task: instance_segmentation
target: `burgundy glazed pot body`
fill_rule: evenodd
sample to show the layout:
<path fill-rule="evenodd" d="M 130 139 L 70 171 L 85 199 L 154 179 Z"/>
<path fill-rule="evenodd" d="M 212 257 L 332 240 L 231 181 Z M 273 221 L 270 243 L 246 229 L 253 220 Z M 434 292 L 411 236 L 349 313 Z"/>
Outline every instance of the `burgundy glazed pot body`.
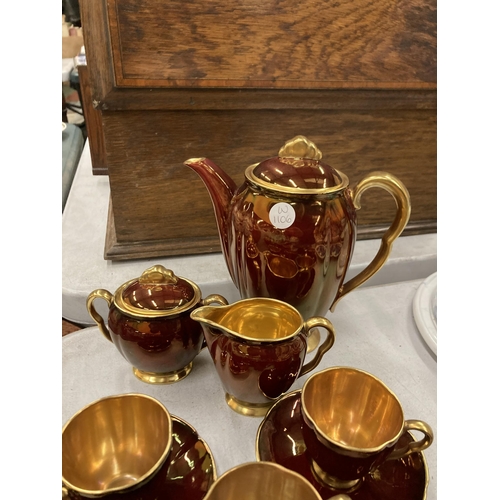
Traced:
<path fill-rule="evenodd" d="M 143 320 L 125 315 L 113 304 L 110 308 L 108 319 L 108 325 L 112 341 L 123 357 L 135 367 L 141 370 L 154 373 L 164 373 L 180 370 L 192 362 L 202 349 L 203 341 L 203 331 L 199 324 L 192 320 L 189 316 L 191 309 L 183 313 L 165 318 Z M 198 307 L 202 304 L 198 302 L 194 307 Z"/>
<path fill-rule="evenodd" d="M 223 387 L 227 394 L 247 403 L 254 404 L 270 403 L 288 390 L 298 377 L 305 358 L 307 346 L 305 335 L 301 334 L 291 339 L 276 343 L 254 343 L 231 337 L 212 327 L 205 327 L 205 336 L 207 345 Z"/>
<path fill-rule="evenodd" d="M 281 300 L 295 307 L 305 319 L 315 316 L 324 316 L 340 298 L 364 282 L 379 270 L 389 255 L 392 243 L 404 229 L 410 217 L 410 199 L 406 188 L 397 178 L 386 172 L 374 172 L 363 177 L 359 183 L 351 187 L 347 176 L 322 161 L 322 153 L 313 142 L 303 136 L 297 136 L 285 143 L 276 156 L 249 166 L 245 171 L 245 181 L 240 187 L 214 162 L 206 158 L 193 158 L 184 163 L 201 177 L 211 197 L 217 221 L 222 249 L 230 275 L 242 298 L 265 297 Z M 372 187 L 382 188 L 392 194 L 397 206 L 397 211 L 393 223 L 383 236 L 381 249 L 371 262 L 357 276 L 346 282 L 345 278 L 353 254 L 357 230 L 357 214 L 362 193 Z"/>
<path fill-rule="evenodd" d="M 227 231 L 228 245 L 235 272 L 233 277 L 242 298 L 270 297 L 287 302 L 299 310 L 304 318 L 325 314 L 334 301 L 343 282 L 352 256 L 356 234 L 356 213 L 348 191 L 326 197 L 317 197 L 315 202 L 300 196 L 263 195 L 250 184 L 237 194 L 231 204 Z M 290 227 L 281 229 L 274 226 L 269 214 L 279 202 L 283 211 L 294 211 L 294 222 Z"/>
<path fill-rule="evenodd" d="M 328 350 L 333 346 L 335 339 L 334 328 L 330 321 L 321 317 L 313 317 L 304 321 L 298 310 L 283 301 L 267 298 L 253 298 L 240 300 L 225 306 L 210 306 L 200 307 L 191 313 L 192 318 L 201 323 L 209 351 L 226 394 L 226 402 L 234 410 L 247 415 L 262 416 L 276 399 L 288 391 L 296 379 L 314 369 Z M 304 364 L 308 346 L 308 338 L 319 326 L 326 330 L 326 336 L 311 360 Z"/>
<path fill-rule="evenodd" d="M 202 299 L 199 287 L 191 281 L 174 275 L 172 271 L 158 265 L 145 270 L 140 278 L 129 281 L 118 288 L 114 295 L 103 289 L 94 290 L 87 299 L 87 308 L 105 337 L 112 342 L 123 357 L 133 366 L 135 375 L 148 383 L 169 383 L 177 381 L 188 374 L 191 369 L 191 364 L 204 346 L 204 339 L 202 326 L 190 317 L 191 312 L 201 306 L 214 303 L 228 304 L 224 297 L 214 294 Z M 102 318 L 95 310 L 93 302 L 97 297 L 107 301 L 109 307 L 107 327 Z"/>

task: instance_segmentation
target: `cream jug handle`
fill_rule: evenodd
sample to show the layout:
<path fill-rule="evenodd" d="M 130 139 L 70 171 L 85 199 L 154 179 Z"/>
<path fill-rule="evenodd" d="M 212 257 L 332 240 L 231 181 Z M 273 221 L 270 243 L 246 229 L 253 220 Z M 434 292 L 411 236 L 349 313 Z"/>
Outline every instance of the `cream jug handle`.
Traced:
<path fill-rule="evenodd" d="M 368 189 L 375 187 L 381 188 L 389 192 L 393 197 L 397 207 L 397 211 L 394 219 L 391 225 L 383 235 L 378 253 L 365 269 L 342 286 L 330 308 L 332 312 L 336 304 L 341 298 L 359 286 L 370 278 L 381 268 L 388 258 L 395 240 L 402 232 L 406 226 L 410 217 L 411 210 L 410 197 L 408 191 L 402 182 L 390 173 L 379 171 L 368 174 L 352 189 L 352 197 L 354 205 L 357 211 L 361 208 L 360 200 L 363 193 Z"/>
<path fill-rule="evenodd" d="M 213 304 L 217 304 L 225 306 L 228 305 L 228 301 L 221 295 L 217 294 L 212 294 L 201 300 L 201 305 L 204 306 Z M 202 349 L 203 349 L 207 347 L 206 339 L 204 335 L 203 334 Z"/>
<path fill-rule="evenodd" d="M 108 291 L 104 289 L 96 289 L 88 295 L 86 303 L 87 309 L 90 315 L 98 325 L 99 329 L 106 339 L 112 342 L 109 332 L 103 319 L 100 315 L 95 309 L 93 302 L 96 298 L 101 298 L 105 300 L 110 307 L 113 300 L 113 295 Z"/>
<path fill-rule="evenodd" d="M 304 327 L 307 338 L 316 327 L 324 327 L 327 331 L 327 336 L 323 343 L 319 347 L 313 359 L 306 364 L 303 365 L 298 377 L 306 374 L 313 370 L 320 362 L 323 356 L 333 345 L 335 341 L 335 331 L 331 322 L 325 318 L 321 317 L 313 317 L 304 322 Z"/>

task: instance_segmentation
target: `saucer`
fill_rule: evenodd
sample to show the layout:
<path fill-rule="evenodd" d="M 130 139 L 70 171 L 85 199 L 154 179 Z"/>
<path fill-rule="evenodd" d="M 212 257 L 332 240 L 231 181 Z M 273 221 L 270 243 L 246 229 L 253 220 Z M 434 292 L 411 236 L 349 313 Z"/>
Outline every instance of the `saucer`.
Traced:
<path fill-rule="evenodd" d="M 216 468 L 212 453 L 206 442 L 200 438 L 196 430 L 189 423 L 172 414 L 172 423 L 173 443 L 171 452 L 168 458 L 164 473 L 164 488 L 157 500 L 174 498 L 178 500 L 202 500 L 216 478 Z"/>
<path fill-rule="evenodd" d="M 413 303 L 413 313 L 415 322 L 424 340 L 434 353 L 437 355 L 437 272 L 429 276 L 419 287 L 415 295 Z"/>
<path fill-rule="evenodd" d="M 320 482 L 313 473 L 302 432 L 301 403 L 301 390 L 297 390 L 286 395 L 273 405 L 259 427 L 256 440 L 256 454 L 257 460 L 274 462 L 300 474 L 311 482 L 323 499 L 326 500 L 336 494 L 347 493 L 352 500 L 425 500 L 428 481 L 428 473 L 427 464 L 422 453 L 414 453 L 408 457 L 386 462 L 363 480 L 361 484 L 355 491 L 347 492 L 333 489 Z M 415 440 L 410 433 L 406 432 L 398 441 L 402 445 Z"/>
<path fill-rule="evenodd" d="M 207 444 L 198 435 L 195 429 L 181 418 L 171 415 L 172 423 L 172 449 L 166 461 L 148 483 L 141 488 L 140 495 L 140 500 L 202 500 L 216 478 L 216 470 L 213 456 Z M 133 491 L 126 493 L 118 493 L 105 496 L 106 500 L 137 500 L 137 493 Z M 74 492 L 69 492 L 69 499 L 84 499 Z"/>

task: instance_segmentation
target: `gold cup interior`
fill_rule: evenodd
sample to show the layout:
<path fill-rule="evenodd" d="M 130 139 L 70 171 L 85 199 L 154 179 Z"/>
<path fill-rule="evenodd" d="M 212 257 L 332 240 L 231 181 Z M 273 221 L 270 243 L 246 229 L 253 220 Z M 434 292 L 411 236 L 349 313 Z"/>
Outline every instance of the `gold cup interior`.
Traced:
<path fill-rule="evenodd" d="M 379 380 L 370 374 L 355 369 L 339 367 L 325 370 L 310 377 L 304 386 L 302 396 L 302 402 L 304 410 L 319 431 L 328 441 L 349 449 L 371 451 L 381 449 L 399 438 L 404 425 L 403 411 L 397 397 Z"/>
<path fill-rule="evenodd" d="M 205 307 L 198 309 L 192 316 L 194 320 L 199 317 L 207 319 L 219 326 L 234 333 L 243 338 L 259 341 L 266 341 L 281 340 L 296 335 L 303 325 L 303 321 L 299 312 L 287 304 L 273 299 L 256 298 L 242 300 L 229 306 L 217 307 Z"/>
<path fill-rule="evenodd" d="M 62 471 L 63 481 L 72 489 L 90 494 L 101 494 L 133 487 L 152 475 L 164 461 L 170 450 L 172 442 L 172 429 L 171 418 L 166 408 L 153 398 L 143 395 L 131 394 L 105 398 L 93 403 L 75 415 L 64 427 L 62 435 Z"/>
<path fill-rule="evenodd" d="M 267 462 L 252 462 L 235 467 L 220 477 L 212 486 L 204 500 L 258 500 L 269 499 L 292 500 L 320 500 L 320 496 L 314 489 L 303 477 L 296 473 L 288 470 L 278 464 Z"/>

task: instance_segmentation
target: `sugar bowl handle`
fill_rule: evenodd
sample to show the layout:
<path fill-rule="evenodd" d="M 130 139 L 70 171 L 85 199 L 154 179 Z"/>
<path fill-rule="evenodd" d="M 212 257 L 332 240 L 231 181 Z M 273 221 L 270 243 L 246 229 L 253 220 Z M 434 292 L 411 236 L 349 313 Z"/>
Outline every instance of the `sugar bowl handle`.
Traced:
<path fill-rule="evenodd" d="M 360 200 L 363 193 L 368 189 L 375 187 L 381 188 L 389 192 L 393 197 L 397 207 L 396 214 L 391 225 L 383 235 L 378 253 L 365 269 L 343 285 L 340 290 L 330 308 L 332 312 L 336 304 L 341 298 L 366 281 L 378 271 L 386 261 L 392 249 L 392 245 L 396 239 L 402 232 L 409 221 L 411 210 L 410 196 L 404 184 L 396 177 L 389 173 L 380 171 L 376 171 L 369 174 L 362 179 L 352 190 L 352 197 L 354 205 L 357 211 L 361 208 Z"/>
<path fill-rule="evenodd" d="M 113 295 L 108 291 L 104 289 L 96 289 L 88 295 L 86 303 L 87 309 L 90 315 L 94 320 L 98 326 L 101 332 L 108 341 L 112 342 L 111 337 L 107 328 L 105 322 L 99 313 L 95 309 L 93 302 L 96 298 L 100 298 L 105 300 L 108 304 L 108 307 L 111 306 L 113 299 Z"/>
<path fill-rule="evenodd" d="M 303 365 L 299 375 L 299 377 L 308 373 L 317 367 L 324 355 L 333 345 L 335 341 L 335 331 L 331 322 L 325 318 L 321 317 L 313 317 L 304 322 L 304 327 L 307 338 L 316 327 L 324 327 L 327 331 L 327 337 L 319 347 L 313 359 L 306 364 Z"/>
<path fill-rule="evenodd" d="M 228 305 L 228 301 L 221 295 L 217 294 L 211 294 L 206 297 L 206 298 L 201 300 L 201 305 L 203 306 L 210 305 L 216 303 L 223 306 Z"/>
<path fill-rule="evenodd" d="M 406 420 L 404 424 L 404 431 L 415 430 L 424 434 L 424 436 L 421 440 L 408 443 L 407 445 L 401 448 L 394 449 L 386 459 L 386 460 L 393 460 L 402 458 L 413 453 L 421 452 L 430 446 L 434 439 L 433 431 L 428 424 L 420 420 Z"/>

